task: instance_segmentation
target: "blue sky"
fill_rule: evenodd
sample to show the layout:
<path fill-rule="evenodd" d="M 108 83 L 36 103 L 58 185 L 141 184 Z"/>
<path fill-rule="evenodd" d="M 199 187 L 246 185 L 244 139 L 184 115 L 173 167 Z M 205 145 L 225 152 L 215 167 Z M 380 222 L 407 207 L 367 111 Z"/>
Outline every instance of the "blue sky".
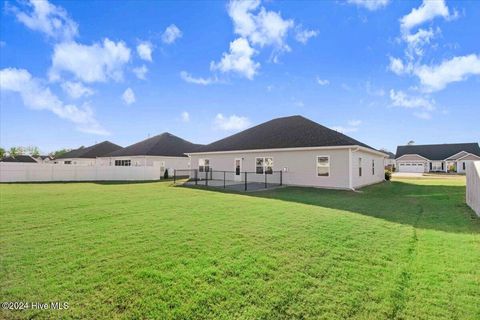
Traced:
<path fill-rule="evenodd" d="M 298 114 L 340 131 L 374 147 L 395 150 L 396 146 L 413 140 L 418 144 L 480 141 L 480 1 L 424 1 L 352 0 L 347 1 L 291 2 L 277 1 L 221 2 L 109 1 L 53 1 L 49 2 L 7 1 L 3 3 L 1 16 L 0 63 L 1 96 L 0 143 L 2 147 L 36 145 L 45 153 L 62 147 L 73 148 L 106 140 L 125 146 L 161 132 L 168 131 L 193 142 L 207 143 L 276 117 Z"/>

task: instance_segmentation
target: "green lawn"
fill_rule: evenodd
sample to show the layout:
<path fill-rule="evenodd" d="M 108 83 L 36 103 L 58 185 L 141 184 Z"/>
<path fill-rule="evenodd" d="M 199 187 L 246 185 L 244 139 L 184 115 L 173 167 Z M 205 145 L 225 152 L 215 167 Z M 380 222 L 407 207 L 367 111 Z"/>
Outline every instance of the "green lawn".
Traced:
<path fill-rule="evenodd" d="M 464 203 L 465 179 L 432 179 L 405 179 L 368 187 L 357 193 L 303 188 L 288 188 L 249 194 L 235 194 L 172 186 L 170 182 L 120 184 L 94 183 L 38 184 L 0 184 L 1 203 L 0 246 L 0 301 L 68 302 L 70 306 L 67 311 L 1 311 L 0 318 L 35 318 L 134 319 L 346 319 L 480 319 L 480 221 Z"/>

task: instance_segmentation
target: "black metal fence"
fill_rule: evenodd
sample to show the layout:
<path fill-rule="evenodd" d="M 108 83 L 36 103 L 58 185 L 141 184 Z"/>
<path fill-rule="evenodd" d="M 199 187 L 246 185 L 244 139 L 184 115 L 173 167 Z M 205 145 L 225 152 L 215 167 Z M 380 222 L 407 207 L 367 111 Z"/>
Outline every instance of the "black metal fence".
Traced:
<path fill-rule="evenodd" d="M 175 184 L 180 183 L 187 185 L 198 185 L 211 187 L 215 187 L 240 191 L 249 191 L 260 190 L 284 185 L 283 184 L 283 171 L 273 171 L 269 173 L 244 172 L 232 171 L 217 171 L 219 170 L 200 171 L 197 169 L 175 169 L 173 178 Z"/>

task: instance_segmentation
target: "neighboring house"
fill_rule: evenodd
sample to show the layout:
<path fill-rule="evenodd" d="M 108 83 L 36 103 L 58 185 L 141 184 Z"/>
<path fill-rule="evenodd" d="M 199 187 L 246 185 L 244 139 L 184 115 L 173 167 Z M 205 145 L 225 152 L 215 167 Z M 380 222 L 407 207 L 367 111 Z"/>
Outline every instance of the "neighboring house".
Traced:
<path fill-rule="evenodd" d="M 396 166 L 395 155 L 394 153 L 387 151 L 383 150 L 381 151 L 385 153 L 389 156 L 386 159 L 385 157 L 384 164 L 385 168 L 391 170 L 395 170 Z"/>
<path fill-rule="evenodd" d="M 301 116 L 290 116 L 269 121 L 228 137 L 204 146 L 195 152 L 190 152 L 192 169 L 198 169 L 199 173 L 207 171 L 229 171 L 234 175 L 234 179 L 241 179 L 242 173 L 251 171 L 253 180 L 263 181 L 264 174 L 270 174 L 275 171 L 282 171 L 283 183 L 288 185 L 309 186 L 327 188 L 352 189 L 384 181 L 384 159 L 386 155 L 365 144 L 343 134 L 323 126 Z"/>
<path fill-rule="evenodd" d="M 54 159 L 54 157 L 47 155 L 42 155 L 34 157 L 37 162 L 40 163 L 49 163 L 53 161 Z"/>
<path fill-rule="evenodd" d="M 96 158 L 103 156 L 112 152 L 118 150 L 122 149 L 122 147 L 108 141 L 103 141 L 103 142 L 87 147 L 83 147 L 67 152 L 60 156 L 55 159 L 54 163 L 60 164 L 71 165 L 71 164 L 78 165 L 85 165 L 90 166 L 96 164 Z"/>
<path fill-rule="evenodd" d="M 24 163 L 37 163 L 36 159 L 29 155 L 17 155 L 15 156 L 7 156 L 1 159 L 0 162 L 5 162 Z"/>
<path fill-rule="evenodd" d="M 470 161 L 480 160 L 480 148 L 478 143 L 460 143 L 458 144 L 443 144 L 421 145 L 412 145 L 398 146 L 396 156 L 397 170 L 400 172 L 450 172 L 465 173 L 467 163 Z"/>
<path fill-rule="evenodd" d="M 118 166 L 153 166 L 156 162 L 160 167 L 162 176 L 165 169 L 169 169 L 169 172 L 175 169 L 185 169 L 190 167 L 190 160 L 186 154 L 197 150 L 201 145 L 191 143 L 172 134 L 166 132 L 131 145 L 111 153 L 98 159 L 101 165 Z"/>

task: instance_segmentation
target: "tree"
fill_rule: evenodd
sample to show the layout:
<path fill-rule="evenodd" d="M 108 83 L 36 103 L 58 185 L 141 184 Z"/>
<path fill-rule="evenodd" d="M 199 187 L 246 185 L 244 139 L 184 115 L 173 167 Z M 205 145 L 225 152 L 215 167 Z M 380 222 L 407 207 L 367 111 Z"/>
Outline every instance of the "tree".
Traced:
<path fill-rule="evenodd" d="M 34 157 L 38 157 L 40 154 L 39 148 L 35 146 L 29 146 L 25 148 L 24 147 L 25 152 L 30 155 Z"/>
<path fill-rule="evenodd" d="M 409 145 L 414 145 L 415 143 L 415 141 L 411 140 L 406 144 Z"/>
<path fill-rule="evenodd" d="M 24 151 L 22 147 L 11 147 L 8 152 L 10 156 L 13 156 L 14 157 L 18 155 L 21 155 L 25 152 Z"/>
<path fill-rule="evenodd" d="M 57 158 L 61 156 L 70 151 L 70 149 L 68 149 L 64 148 L 64 149 L 57 150 L 50 153 L 50 157 L 51 155 L 52 157 Z"/>
<path fill-rule="evenodd" d="M 6 150 L 5 149 L 0 147 L 0 158 L 3 158 L 6 154 Z"/>

